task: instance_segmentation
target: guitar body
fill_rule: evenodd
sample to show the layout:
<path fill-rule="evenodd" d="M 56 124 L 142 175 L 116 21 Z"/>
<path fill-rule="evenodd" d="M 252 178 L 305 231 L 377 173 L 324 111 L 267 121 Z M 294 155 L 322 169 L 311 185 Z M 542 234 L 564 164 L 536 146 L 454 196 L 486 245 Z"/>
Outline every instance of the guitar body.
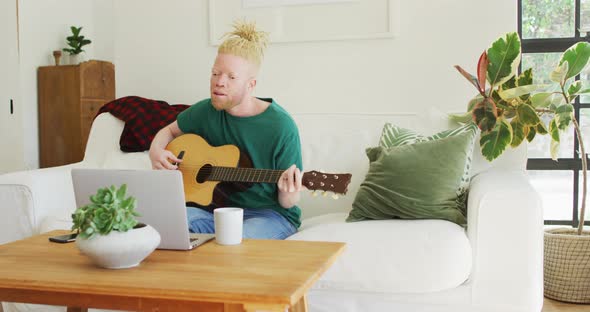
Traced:
<path fill-rule="evenodd" d="M 199 183 L 196 178 L 199 171 L 203 166 L 208 165 L 226 167 L 237 167 L 240 162 L 240 151 L 235 145 L 227 145 L 216 147 L 211 146 L 200 136 L 193 134 L 185 134 L 176 138 L 168 144 L 167 149 L 177 156 L 184 150 L 183 161 L 178 165 L 183 175 L 184 191 L 187 202 L 193 202 L 201 206 L 208 206 L 212 203 L 216 188 L 220 181 L 206 181 Z"/>

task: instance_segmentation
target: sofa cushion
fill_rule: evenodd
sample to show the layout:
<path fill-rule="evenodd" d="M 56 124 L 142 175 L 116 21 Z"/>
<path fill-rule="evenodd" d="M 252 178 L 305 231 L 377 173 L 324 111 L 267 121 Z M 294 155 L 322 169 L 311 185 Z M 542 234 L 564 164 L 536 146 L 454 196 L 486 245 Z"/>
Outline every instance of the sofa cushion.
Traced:
<path fill-rule="evenodd" d="M 347 221 L 358 221 L 370 219 L 389 219 L 393 218 L 412 219 L 444 219 L 460 224 L 466 224 L 466 194 L 469 178 L 465 173 L 465 164 L 471 155 L 475 131 L 468 131 L 449 137 L 388 148 L 379 147 L 367 149 L 367 155 L 370 161 L 369 170 L 353 202 L 353 208 L 349 215 Z"/>
<path fill-rule="evenodd" d="M 470 244 L 463 228 L 451 222 L 440 220 L 374 220 L 351 223 L 345 222 L 346 213 L 335 213 L 305 220 L 299 232 L 287 239 L 291 240 L 324 241 L 346 242 L 346 249 L 343 253 L 313 287 L 317 289 L 395 293 L 422 293 L 439 291 L 456 287 L 466 281 L 471 271 L 472 260 Z"/>
<path fill-rule="evenodd" d="M 391 147 L 412 144 L 419 142 L 435 140 L 452 136 L 462 133 L 467 132 L 477 133 L 477 127 L 475 123 L 471 122 L 462 125 L 458 128 L 446 130 L 440 132 L 429 136 L 424 136 L 412 130 L 400 127 L 390 123 L 386 123 L 383 128 L 379 145 L 383 147 Z"/>
<path fill-rule="evenodd" d="M 390 123 L 385 123 L 380 140 L 379 146 L 387 148 L 417 143 L 427 141 L 431 141 L 458 135 L 466 132 L 470 132 L 475 136 L 478 132 L 478 128 L 476 124 L 472 122 L 470 122 L 460 126 L 460 127 L 453 129 L 445 130 L 430 136 L 423 136 L 414 131 L 396 126 Z M 472 152 L 475 141 L 474 140 L 471 146 L 471 150 L 468 154 L 467 160 L 465 163 L 464 171 L 462 179 L 463 185 L 460 187 L 467 188 L 469 182 L 470 176 L 472 157 Z"/>

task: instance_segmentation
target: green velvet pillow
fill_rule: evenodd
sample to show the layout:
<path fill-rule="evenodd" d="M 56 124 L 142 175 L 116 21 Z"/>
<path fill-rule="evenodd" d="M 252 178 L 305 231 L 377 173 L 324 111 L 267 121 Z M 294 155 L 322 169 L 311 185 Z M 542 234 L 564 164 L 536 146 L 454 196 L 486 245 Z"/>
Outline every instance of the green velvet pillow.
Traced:
<path fill-rule="evenodd" d="M 409 219 L 444 219 L 460 224 L 466 224 L 466 187 L 465 174 L 466 164 L 470 161 L 476 130 L 470 131 L 456 131 L 451 135 L 424 140 L 412 144 L 408 143 L 397 146 L 368 148 L 366 152 L 370 162 L 369 170 L 353 202 L 353 208 L 346 220 L 350 222 L 372 219 L 390 219 L 394 218 Z"/>
<path fill-rule="evenodd" d="M 391 147 L 417 143 L 418 142 L 430 141 L 457 135 L 466 132 L 471 132 L 474 136 L 477 134 L 478 128 L 474 122 L 470 122 L 453 129 L 446 130 L 429 136 L 423 136 L 411 130 L 399 127 L 396 126 L 390 123 L 386 123 L 383 129 L 379 144 L 382 147 Z M 467 189 L 470 181 L 470 171 L 472 159 L 471 157 L 472 151 L 469 151 L 469 153 L 465 166 L 462 179 L 461 189 Z"/>

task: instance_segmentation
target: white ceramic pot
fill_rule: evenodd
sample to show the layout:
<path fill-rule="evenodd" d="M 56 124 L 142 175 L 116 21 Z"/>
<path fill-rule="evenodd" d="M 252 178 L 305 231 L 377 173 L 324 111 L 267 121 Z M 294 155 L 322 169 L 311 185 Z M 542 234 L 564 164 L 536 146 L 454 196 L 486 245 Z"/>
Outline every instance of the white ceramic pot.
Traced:
<path fill-rule="evenodd" d="M 69 57 L 69 64 L 72 65 L 77 65 L 81 63 L 86 61 L 86 54 L 83 52 L 82 52 L 78 54 L 70 54 Z"/>
<path fill-rule="evenodd" d="M 96 235 L 90 239 L 77 239 L 76 244 L 80 251 L 90 257 L 94 263 L 102 267 L 112 269 L 121 269 L 135 267 L 149 255 L 153 252 L 160 242 L 160 235 L 153 227 L 146 225 L 142 227 L 135 228 L 126 232 L 113 231 L 107 235 Z"/>

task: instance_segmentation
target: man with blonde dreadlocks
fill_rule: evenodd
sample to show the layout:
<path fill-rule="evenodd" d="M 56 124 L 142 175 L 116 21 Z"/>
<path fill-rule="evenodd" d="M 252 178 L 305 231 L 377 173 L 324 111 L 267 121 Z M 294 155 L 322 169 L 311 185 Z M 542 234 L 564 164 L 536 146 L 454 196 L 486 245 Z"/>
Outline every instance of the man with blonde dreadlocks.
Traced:
<path fill-rule="evenodd" d="M 300 224 L 300 209 L 295 205 L 299 201 L 302 184 L 302 166 L 299 135 L 296 125 L 288 113 L 271 98 L 259 98 L 252 96 L 257 80 L 257 75 L 268 39 L 267 33 L 257 30 L 255 24 L 239 21 L 234 24 L 234 31 L 225 35 L 225 39 L 218 49 L 218 53 L 212 68 L 210 82 L 210 98 L 200 101 L 178 115 L 177 120 L 159 131 L 152 143 L 149 154 L 154 169 L 177 169 L 176 163 L 181 163 L 181 159 L 165 149 L 168 143 L 181 134 L 192 133 L 200 135 L 212 146 L 235 145 L 248 156 L 254 168 L 284 170 L 277 184 L 256 183 L 243 191 L 228 195 L 226 204 L 244 209 L 243 237 L 248 238 L 273 239 L 283 239 L 295 233 Z M 189 231 L 196 233 L 214 233 L 213 215 L 210 207 L 187 207 Z"/>

